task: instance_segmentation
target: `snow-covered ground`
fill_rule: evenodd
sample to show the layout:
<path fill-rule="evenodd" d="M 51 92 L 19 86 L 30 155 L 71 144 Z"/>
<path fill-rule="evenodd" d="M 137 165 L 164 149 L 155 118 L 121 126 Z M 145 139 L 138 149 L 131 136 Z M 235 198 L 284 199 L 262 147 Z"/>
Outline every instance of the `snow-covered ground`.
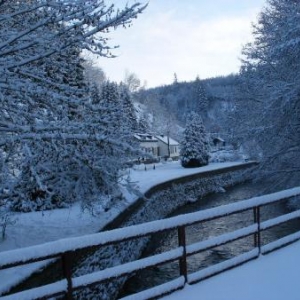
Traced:
<path fill-rule="evenodd" d="M 77 204 L 70 208 L 52 210 L 42 212 L 16 213 L 13 217 L 17 223 L 7 228 L 7 236 L 5 240 L 0 242 L 0 252 L 8 250 L 47 242 L 63 238 L 77 236 L 97 232 L 130 204 L 137 199 L 136 195 L 127 191 L 123 188 L 123 192 L 126 197 L 124 203 L 118 203 L 108 211 L 100 213 L 94 217 L 87 211 L 82 211 L 80 205 Z M 153 165 L 147 165 L 147 172 L 144 165 L 140 165 L 128 171 L 130 179 L 141 193 L 145 193 L 150 188 L 160 183 L 173 179 L 210 170 L 220 169 L 232 166 L 243 164 L 243 162 L 215 163 L 199 168 L 186 169 L 181 167 L 179 162 L 170 162 L 163 164 L 156 164 L 154 170 Z"/>
<path fill-rule="evenodd" d="M 74 237 L 97 232 L 139 197 L 123 188 L 123 192 L 125 197 L 125 201 L 117 204 L 108 211 L 100 213 L 94 217 L 87 211 L 82 211 L 80 205 L 77 204 L 70 208 L 42 212 L 16 213 L 13 217 L 16 222 L 14 225 L 8 226 L 6 231 L 7 236 L 4 241 L 0 240 L 0 252 L 9 250 L 43 243 L 69 237 Z M 153 165 L 146 165 L 147 170 L 145 172 L 145 165 L 141 165 L 129 170 L 125 176 L 129 176 L 131 181 L 134 182 L 135 186 L 141 193 L 145 193 L 149 189 L 158 184 L 169 180 L 207 171 L 219 169 L 244 164 L 240 162 L 214 163 L 207 166 L 199 168 L 189 169 L 182 168 L 179 162 L 169 162 L 167 163 L 161 163 Z M 32 266 L 32 268 L 26 267 L 21 269 L 7 270 L 0 271 L 0 277 L 5 278 L 5 281 L 0 280 L 0 292 L 6 289 L 9 278 L 12 285 L 14 281 L 19 281 L 28 271 L 29 275 L 36 266 Z"/>
<path fill-rule="evenodd" d="M 300 287 L 299 283 L 300 273 L 300 241 L 291 245 L 250 262 L 239 267 L 216 276 L 194 285 L 187 285 L 183 290 L 175 292 L 169 296 L 163 297 L 163 300 L 181 300 L 185 299 L 192 300 L 197 300 L 201 299 L 210 300 L 300 300 Z"/>
<path fill-rule="evenodd" d="M 212 163 L 206 166 L 199 168 L 185 168 L 181 167 L 180 163 L 178 162 L 169 162 L 164 164 L 162 163 L 157 164 L 143 165 L 136 166 L 134 170 L 130 169 L 130 177 L 132 182 L 136 182 L 139 190 L 143 193 L 150 189 L 152 187 L 158 184 L 174 179 L 186 176 L 203 172 L 216 170 L 238 165 L 245 164 L 241 161 L 230 162 L 216 163 Z M 145 165 L 147 170 L 145 171 Z M 153 167 L 155 166 L 155 170 Z"/>

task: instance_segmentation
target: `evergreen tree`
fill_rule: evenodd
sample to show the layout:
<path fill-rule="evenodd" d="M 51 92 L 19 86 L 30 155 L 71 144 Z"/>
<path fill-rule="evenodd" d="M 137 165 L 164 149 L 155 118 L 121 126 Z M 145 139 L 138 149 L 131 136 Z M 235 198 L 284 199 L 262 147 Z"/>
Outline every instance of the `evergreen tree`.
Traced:
<path fill-rule="evenodd" d="M 195 112 L 196 112 L 202 116 L 206 116 L 208 109 L 208 98 L 206 90 L 203 82 L 200 79 L 198 75 L 194 83 L 194 87 L 195 107 Z"/>
<path fill-rule="evenodd" d="M 101 99 L 100 92 L 98 87 L 95 83 L 91 85 L 90 89 L 90 93 L 91 103 L 95 105 L 100 103 Z"/>
<path fill-rule="evenodd" d="M 175 85 L 178 84 L 178 80 L 177 73 L 173 73 L 175 74 L 172 76 L 174 76 L 173 81 L 174 86 Z"/>
<path fill-rule="evenodd" d="M 100 103 L 102 107 L 103 111 L 101 117 L 104 122 L 111 124 L 106 129 L 106 134 L 110 135 L 123 130 L 123 128 L 120 123 L 122 116 L 122 109 L 119 94 L 118 84 L 115 82 L 106 81 L 102 86 L 100 96 Z"/>
<path fill-rule="evenodd" d="M 136 132 L 138 127 L 137 120 L 137 118 L 132 100 L 131 93 L 129 89 L 125 84 L 121 83 L 119 86 L 119 94 L 120 102 L 122 110 L 122 114 L 123 126 L 128 128 L 126 129 L 131 133 Z"/>
<path fill-rule="evenodd" d="M 203 166 L 208 164 L 209 156 L 209 145 L 207 135 L 201 118 L 197 113 L 192 112 L 188 116 L 186 127 L 183 133 L 183 139 L 181 143 L 181 147 L 180 151 L 181 161 L 182 166 L 186 168 L 197 167 Z"/>
<path fill-rule="evenodd" d="M 149 116 L 147 112 L 145 110 L 140 116 L 138 122 L 138 132 L 145 133 L 149 131 L 151 127 L 150 125 Z"/>

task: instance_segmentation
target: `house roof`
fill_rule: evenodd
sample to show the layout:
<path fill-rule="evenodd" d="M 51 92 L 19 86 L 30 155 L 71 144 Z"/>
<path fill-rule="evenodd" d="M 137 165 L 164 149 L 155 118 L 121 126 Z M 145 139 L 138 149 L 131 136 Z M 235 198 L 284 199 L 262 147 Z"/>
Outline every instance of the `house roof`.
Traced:
<path fill-rule="evenodd" d="M 180 145 L 179 144 L 177 141 L 169 137 L 169 139 L 167 135 L 157 135 L 156 137 L 157 139 L 165 144 L 168 144 L 168 138 L 169 140 L 169 145 L 176 146 Z"/>
<path fill-rule="evenodd" d="M 213 137 L 213 141 L 224 142 L 225 142 L 225 140 L 219 137 L 215 137 L 214 139 Z"/>
<path fill-rule="evenodd" d="M 156 137 L 150 134 L 144 134 L 136 133 L 138 134 L 134 134 L 134 137 L 141 142 L 156 142 L 158 141 Z"/>

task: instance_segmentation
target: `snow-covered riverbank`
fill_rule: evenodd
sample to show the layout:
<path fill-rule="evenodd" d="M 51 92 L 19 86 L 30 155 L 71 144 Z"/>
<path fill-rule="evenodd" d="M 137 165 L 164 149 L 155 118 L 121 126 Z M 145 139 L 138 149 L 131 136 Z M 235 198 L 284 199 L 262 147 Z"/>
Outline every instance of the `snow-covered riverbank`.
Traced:
<path fill-rule="evenodd" d="M 15 215 L 16 221 L 14 225 L 7 228 L 7 237 L 4 241 L 0 242 L 0 252 L 9 250 L 43 243 L 63 238 L 78 236 L 96 232 L 102 228 L 108 223 L 115 218 L 138 199 L 137 195 L 127 190 L 123 186 L 124 201 L 115 204 L 111 209 L 106 212 L 99 212 L 96 216 L 92 216 L 89 212 L 83 212 L 78 204 L 70 208 L 41 212 L 22 213 Z M 191 169 L 185 169 L 180 166 L 179 162 L 173 162 L 169 163 L 155 165 L 148 165 L 146 171 L 144 166 L 140 166 L 129 170 L 127 175 L 142 195 L 153 187 L 160 183 L 187 176 L 238 166 L 242 166 L 245 162 L 215 163 L 201 168 Z M 20 275 L 20 270 L 13 270 L 1 271 L 3 278 L 11 279 L 10 285 L 32 271 L 37 266 L 27 267 L 27 271 L 22 270 L 22 276 L 15 276 L 18 272 Z M 174 202 L 166 205 L 161 217 L 168 213 L 172 210 L 172 205 L 177 206 L 183 204 Z M 8 281 L 5 280 L 0 282 L 0 291 L 6 289 Z M 153 201 L 153 205 L 145 208 L 145 210 L 155 207 L 155 201 Z M 210 182 L 211 191 L 215 182 Z M 140 222 L 146 221 L 141 217 Z M 138 219 L 139 215 L 133 218 Z M 158 194 L 158 199 L 162 196 Z M 152 216 L 148 214 L 150 219 Z M 165 191 L 163 196 L 166 196 Z M 143 211 L 138 214 L 143 214 Z"/>
<path fill-rule="evenodd" d="M 136 201 L 138 197 L 136 194 L 130 192 L 123 186 L 124 201 L 119 203 L 106 212 L 100 212 L 94 216 L 87 211 L 82 211 L 80 205 L 76 204 L 69 208 L 40 212 L 20 213 L 14 214 L 15 224 L 7 227 L 7 236 L 5 240 L 0 242 L 0 252 L 8 250 L 47 242 L 62 238 L 77 236 L 96 232 L 124 210 L 129 205 Z M 129 170 L 128 174 L 135 187 L 143 194 L 152 187 L 160 183 L 185 176 L 234 166 L 242 165 L 244 162 L 215 163 L 201 168 L 189 169 L 185 169 L 180 166 L 179 162 L 170 162 L 172 163 L 158 164 L 153 170 L 153 165 L 149 165 L 146 172 L 143 165 Z"/>

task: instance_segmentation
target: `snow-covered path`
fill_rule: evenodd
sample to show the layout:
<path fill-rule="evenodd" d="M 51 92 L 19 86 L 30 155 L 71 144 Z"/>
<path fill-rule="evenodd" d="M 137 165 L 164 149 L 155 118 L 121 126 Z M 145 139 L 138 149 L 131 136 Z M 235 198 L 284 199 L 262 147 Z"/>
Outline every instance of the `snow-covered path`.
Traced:
<path fill-rule="evenodd" d="M 238 161 L 234 162 L 212 163 L 208 165 L 198 168 L 182 168 L 179 162 L 175 162 L 164 164 L 159 164 L 155 166 L 155 169 L 153 169 L 154 164 L 152 165 L 147 165 L 147 172 L 144 168 L 145 166 L 143 165 L 130 172 L 130 179 L 137 184 L 138 189 L 143 193 L 144 193 L 152 187 L 158 184 L 171 180 L 182 177 L 205 172 L 228 168 L 245 164 L 249 164 L 247 162 Z"/>
<path fill-rule="evenodd" d="M 188 285 L 182 290 L 162 298 L 164 300 L 198 300 L 202 299 L 209 300 L 300 300 L 300 287 L 299 283 L 300 273 L 300 241 L 291 245 L 259 258 L 234 269 L 218 275 L 197 284 L 192 285 Z"/>

